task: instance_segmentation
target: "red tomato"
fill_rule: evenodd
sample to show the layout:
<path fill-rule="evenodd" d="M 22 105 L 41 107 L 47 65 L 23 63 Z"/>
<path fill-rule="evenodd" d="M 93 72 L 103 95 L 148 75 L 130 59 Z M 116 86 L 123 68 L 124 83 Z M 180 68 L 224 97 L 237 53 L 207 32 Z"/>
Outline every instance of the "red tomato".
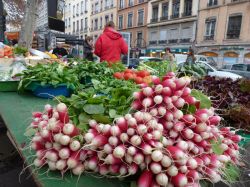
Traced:
<path fill-rule="evenodd" d="M 137 74 L 139 76 L 143 78 L 144 78 L 144 77 L 149 75 L 149 72 L 148 72 L 144 70 L 140 71 L 138 71 Z"/>
<path fill-rule="evenodd" d="M 140 84 L 143 83 L 143 79 L 140 77 L 135 77 L 135 80 L 136 84 Z"/>
<path fill-rule="evenodd" d="M 116 73 L 115 72 L 113 76 L 118 79 L 123 79 L 123 73 L 117 72 Z"/>
<path fill-rule="evenodd" d="M 125 72 L 126 73 L 133 73 L 134 71 L 130 69 L 126 69 Z"/>
<path fill-rule="evenodd" d="M 131 73 L 125 73 L 124 76 L 125 81 L 126 80 L 131 79 L 131 77 L 133 77 Z"/>

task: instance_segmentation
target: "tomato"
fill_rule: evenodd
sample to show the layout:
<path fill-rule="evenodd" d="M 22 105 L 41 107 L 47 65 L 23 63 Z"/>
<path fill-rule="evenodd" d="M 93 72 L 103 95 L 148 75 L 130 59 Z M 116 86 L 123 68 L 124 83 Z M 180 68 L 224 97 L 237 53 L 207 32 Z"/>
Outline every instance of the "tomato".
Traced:
<path fill-rule="evenodd" d="M 141 70 L 143 71 L 139 71 L 138 70 L 137 75 L 143 78 L 151 74 L 147 71 L 145 70 Z"/>
<path fill-rule="evenodd" d="M 151 76 L 147 76 L 143 78 L 143 81 L 148 84 L 152 82 Z"/>
<path fill-rule="evenodd" d="M 140 77 L 135 77 L 135 80 L 136 84 L 140 84 L 143 83 L 143 79 Z"/>
<path fill-rule="evenodd" d="M 130 69 L 126 69 L 125 72 L 126 73 L 133 73 L 134 71 Z"/>
<path fill-rule="evenodd" d="M 116 72 L 116 74 L 115 72 L 113 76 L 118 79 L 123 79 L 123 73 L 119 72 Z"/>
<path fill-rule="evenodd" d="M 133 79 L 134 75 L 133 77 L 133 74 L 129 73 L 125 73 L 124 76 L 125 81 L 126 80 Z"/>

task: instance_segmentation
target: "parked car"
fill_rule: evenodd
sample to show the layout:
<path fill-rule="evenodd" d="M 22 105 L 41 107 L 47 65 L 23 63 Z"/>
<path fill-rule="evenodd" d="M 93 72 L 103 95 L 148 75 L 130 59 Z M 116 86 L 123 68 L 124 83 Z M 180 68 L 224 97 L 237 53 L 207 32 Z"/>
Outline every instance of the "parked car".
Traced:
<path fill-rule="evenodd" d="M 249 78 L 250 78 L 250 64 L 246 64 L 238 63 L 240 64 L 235 64 L 229 65 L 231 64 L 225 65 L 221 68 L 224 71 L 226 71 L 238 74 L 244 77 Z"/>
<path fill-rule="evenodd" d="M 203 55 L 195 55 L 196 59 L 196 62 L 204 62 L 215 67 L 217 66 L 217 64 L 212 57 L 208 57 Z M 185 54 L 175 54 L 175 59 L 177 63 L 178 64 L 182 62 L 185 62 L 187 58 L 187 55 Z"/>
<path fill-rule="evenodd" d="M 142 56 L 144 57 L 139 57 L 140 61 L 143 62 L 159 62 L 164 61 L 160 58 L 154 57 L 150 57 Z"/>
<path fill-rule="evenodd" d="M 237 74 L 225 71 L 222 71 L 218 70 L 214 67 L 205 62 L 199 61 L 201 62 L 196 62 L 194 63 L 198 64 L 203 67 L 205 71 L 208 74 L 206 75 L 217 77 L 226 78 L 230 78 L 235 81 L 236 80 L 242 78 L 242 76 Z M 179 63 L 178 66 L 179 67 L 183 66 L 185 62 L 181 62 L 183 63 Z"/>

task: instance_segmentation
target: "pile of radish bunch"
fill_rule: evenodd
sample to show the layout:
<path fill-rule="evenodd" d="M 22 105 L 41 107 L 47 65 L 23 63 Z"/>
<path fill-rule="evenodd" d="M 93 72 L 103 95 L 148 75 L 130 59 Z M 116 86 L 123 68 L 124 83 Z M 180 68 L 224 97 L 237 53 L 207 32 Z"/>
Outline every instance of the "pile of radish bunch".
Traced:
<path fill-rule="evenodd" d="M 221 169 L 228 163 L 238 164 L 239 154 L 239 148 L 237 143 L 242 139 L 227 127 L 218 128 L 221 118 L 214 114 L 213 108 L 207 109 L 200 109 L 200 101 L 196 100 L 191 94 L 191 89 L 187 86 L 191 83 L 189 77 L 176 78 L 175 73 L 169 73 L 161 80 L 157 77 L 152 77 L 153 87 L 144 86 L 139 92 L 134 93 L 135 101 L 131 104 L 135 112 L 116 119 L 113 124 L 102 124 L 98 123 L 94 120 L 89 121 L 90 128 L 87 133 L 83 134 L 83 140 L 77 139 L 81 135 L 79 131 L 72 123 L 69 119 L 67 108 L 63 103 L 58 104 L 54 109 L 49 105 L 45 105 L 45 112 L 41 113 L 37 112 L 33 114 L 33 118 L 32 126 L 38 130 L 32 141 L 32 147 L 36 152 L 36 157 L 34 164 L 38 167 L 48 164 L 50 170 L 59 170 L 64 172 L 70 169 L 75 175 L 80 175 L 84 172 L 90 172 L 97 173 L 103 176 L 120 178 L 141 173 L 138 182 L 138 187 L 146 187 L 169 186 L 184 187 L 199 186 L 199 180 L 206 179 L 215 183 L 222 180 L 222 173 Z M 185 105 L 193 105 L 197 108 L 194 114 L 184 114 L 182 110 Z M 217 144 L 223 152 L 219 156 L 214 153 L 212 144 Z"/>
<path fill-rule="evenodd" d="M 78 175 L 82 174 L 84 168 L 80 161 L 81 151 L 81 144 L 77 137 L 80 132 L 70 121 L 66 105 L 60 102 L 54 110 L 51 105 L 46 104 L 44 112 L 33 112 L 33 120 L 31 124 L 31 128 L 37 129 L 37 131 L 31 142 L 31 147 L 36 153 L 36 157 L 33 164 L 39 168 L 47 164 L 50 171 L 58 170 L 63 173 L 71 168 L 73 174 Z"/>
<path fill-rule="evenodd" d="M 98 172 L 102 175 L 108 176 L 125 177 L 140 172 L 142 173 L 138 181 L 138 187 L 167 186 L 198 186 L 201 179 L 207 179 L 215 183 L 220 181 L 222 176 L 221 169 L 228 163 L 238 164 L 239 152 L 238 142 L 241 138 L 228 128 L 218 128 L 221 118 L 214 114 L 213 109 L 199 109 L 199 101 L 190 95 L 191 90 L 188 86 L 190 82 L 189 77 L 177 78 L 173 73 L 169 73 L 164 78 L 162 82 L 158 77 L 154 77 L 154 86 L 142 88 L 140 92 L 134 93 L 135 100 L 132 105 L 136 112 L 117 119 L 113 125 L 105 124 L 99 124 L 92 119 L 89 123 L 91 129 L 85 134 L 84 138 L 86 142 L 82 148 L 86 153 L 92 151 L 94 155 L 90 158 L 86 158 L 84 162 L 85 169 L 89 171 Z M 194 114 L 183 114 L 182 109 L 185 104 L 196 105 L 196 110 Z M 212 143 L 217 143 L 221 141 L 222 142 L 218 144 L 223 151 L 222 155 L 217 155 L 213 152 Z"/>

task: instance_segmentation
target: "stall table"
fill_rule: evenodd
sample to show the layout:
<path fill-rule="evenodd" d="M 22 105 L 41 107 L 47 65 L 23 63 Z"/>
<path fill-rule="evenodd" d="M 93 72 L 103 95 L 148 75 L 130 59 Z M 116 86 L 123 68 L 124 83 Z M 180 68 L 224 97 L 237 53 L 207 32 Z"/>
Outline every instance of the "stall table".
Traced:
<path fill-rule="evenodd" d="M 17 149 L 23 159 L 29 162 L 26 164 L 31 164 L 34 158 L 29 157 L 35 153 L 27 149 L 23 151 L 23 147 L 27 145 L 29 141 L 27 137 L 24 136 L 25 131 L 31 122 L 31 112 L 36 111 L 43 111 L 43 108 L 46 103 L 54 104 L 52 100 L 38 98 L 28 94 L 20 95 L 15 92 L 0 92 L 0 114 L 6 126 L 8 131 L 8 135 L 14 145 Z M 123 181 L 123 182 L 116 179 L 110 179 L 91 176 L 90 174 L 85 174 L 80 177 L 78 182 L 78 177 L 73 175 L 68 171 L 62 180 L 61 173 L 57 171 L 55 172 L 49 171 L 51 172 L 46 173 L 48 167 L 46 166 L 37 171 L 34 167 L 30 167 L 30 170 L 35 181 L 38 186 L 47 187 L 74 187 L 78 186 L 85 187 L 129 187 L 131 183 Z"/>

